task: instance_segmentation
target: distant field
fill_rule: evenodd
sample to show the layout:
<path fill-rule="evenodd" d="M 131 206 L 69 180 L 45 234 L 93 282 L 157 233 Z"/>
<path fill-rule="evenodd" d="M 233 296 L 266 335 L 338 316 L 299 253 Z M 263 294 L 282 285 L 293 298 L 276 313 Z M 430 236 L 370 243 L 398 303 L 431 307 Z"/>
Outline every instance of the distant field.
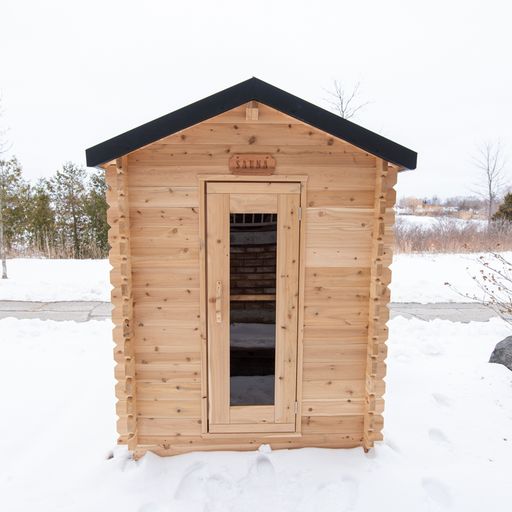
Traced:
<path fill-rule="evenodd" d="M 453 217 L 435 217 L 411 215 L 400 215 L 396 217 L 395 230 L 395 251 L 401 253 L 464 253 L 512 250 L 512 223 L 493 223 L 489 226 L 486 220 L 480 219 L 474 219 L 466 220 Z"/>

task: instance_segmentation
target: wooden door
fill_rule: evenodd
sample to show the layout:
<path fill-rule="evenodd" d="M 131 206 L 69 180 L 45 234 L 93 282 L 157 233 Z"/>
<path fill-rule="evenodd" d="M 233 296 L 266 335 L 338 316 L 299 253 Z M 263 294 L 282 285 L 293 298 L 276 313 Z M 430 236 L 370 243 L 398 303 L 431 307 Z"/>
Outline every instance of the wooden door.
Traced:
<path fill-rule="evenodd" d="M 300 225 L 300 183 L 262 182 L 207 182 L 206 187 L 206 248 L 208 343 L 208 432 L 217 433 L 242 432 L 294 432 L 296 423 L 297 357 Z"/>

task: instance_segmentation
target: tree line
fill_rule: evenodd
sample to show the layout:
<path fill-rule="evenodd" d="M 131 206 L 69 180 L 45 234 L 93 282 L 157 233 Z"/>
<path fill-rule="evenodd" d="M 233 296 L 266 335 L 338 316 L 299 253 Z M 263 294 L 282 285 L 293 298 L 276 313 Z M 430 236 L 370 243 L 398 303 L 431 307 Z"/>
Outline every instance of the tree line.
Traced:
<path fill-rule="evenodd" d="M 24 178 L 22 168 L 16 157 L 0 160 L 0 249 L 2 255 L 56 258 L 105 258 L 108 254 L 108 227 L 106 217 L 107 206 L 105 197 L 106 187 L 103 171 L 98 170 L 89 170 L 69 162 L 65 164 L 49 178 L 42 178 L 33 183 Z"/>

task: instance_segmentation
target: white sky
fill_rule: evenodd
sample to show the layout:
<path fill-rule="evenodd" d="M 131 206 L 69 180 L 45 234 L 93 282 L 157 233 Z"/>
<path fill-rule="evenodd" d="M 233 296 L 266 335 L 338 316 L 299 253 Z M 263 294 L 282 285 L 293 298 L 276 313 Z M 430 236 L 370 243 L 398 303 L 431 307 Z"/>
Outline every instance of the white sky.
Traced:
<path fill-rule="evenodd" d="M 68 159 L 85 165 L 85 148 L 253 76 L 326 108 L 326 90 L 335 78 L 350 87 L 360 80 L 362 98 L 373 101 L 354 121 L 420 153 L 418 170 L 399 176 L 398 195 L 459 195 L 472 193 L 478 175 L 471 158 L 480 142 L 499 138 L 509 155 L 508 182 L 512 183 L 512 32 L 510 25 L 512 6 L 509 1 L 437 1 L 288 1 L 150 1 L 43 1 L 0 0 L 0 86 L 4 107 L 3 124 L 8 126 L 12 153 L 18 157 L 30 179 L 51 174 Z"/>

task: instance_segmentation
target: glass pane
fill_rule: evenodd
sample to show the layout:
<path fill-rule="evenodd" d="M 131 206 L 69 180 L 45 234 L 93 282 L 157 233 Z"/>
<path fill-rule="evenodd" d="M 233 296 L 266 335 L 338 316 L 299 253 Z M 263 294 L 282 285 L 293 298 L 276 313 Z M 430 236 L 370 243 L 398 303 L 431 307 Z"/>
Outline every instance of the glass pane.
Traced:
<path fill-rule="evenodd" d="M 230 223 L 230 395 L 230 405 L 274 405 L 275 357 L 276 275 L 277 214 L 263 213 L 245 214 L 231 214 Z"/>

